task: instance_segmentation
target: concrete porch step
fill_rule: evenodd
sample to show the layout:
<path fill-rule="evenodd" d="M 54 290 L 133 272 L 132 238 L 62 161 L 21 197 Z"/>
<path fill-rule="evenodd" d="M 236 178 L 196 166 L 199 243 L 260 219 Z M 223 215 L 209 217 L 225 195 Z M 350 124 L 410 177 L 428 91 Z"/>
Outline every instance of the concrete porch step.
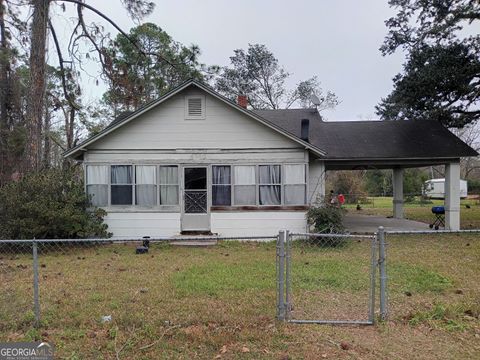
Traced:
<path fill-rule="evenodd" d="M 217 245 L 218 241 L 214 239 L 210 240 L 182 240 L 181 237 L 178 239 L 168 241 L 170 245 L 176 246 L 197 247 L 205 247 Z"/>

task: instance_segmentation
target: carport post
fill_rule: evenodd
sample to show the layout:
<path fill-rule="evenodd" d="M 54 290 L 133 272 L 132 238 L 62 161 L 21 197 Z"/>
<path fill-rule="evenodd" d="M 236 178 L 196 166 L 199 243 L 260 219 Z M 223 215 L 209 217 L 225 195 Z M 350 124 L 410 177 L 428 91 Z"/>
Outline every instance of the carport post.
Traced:
<path fill-rule="evenodd" d="M 404 219 L 403 205 L 404 201 L 403 196 L 404 198 L 403 189 L 403 184 L 404 168 L 394 168 L 393 171 L 393 217 L 397 219 Z"/>
<path fill-rule="evenodd" d="M 449 230 L 460 230 L 460 166 L 459 162 L 453 162 L 445 165 L 445 228 Z"/>

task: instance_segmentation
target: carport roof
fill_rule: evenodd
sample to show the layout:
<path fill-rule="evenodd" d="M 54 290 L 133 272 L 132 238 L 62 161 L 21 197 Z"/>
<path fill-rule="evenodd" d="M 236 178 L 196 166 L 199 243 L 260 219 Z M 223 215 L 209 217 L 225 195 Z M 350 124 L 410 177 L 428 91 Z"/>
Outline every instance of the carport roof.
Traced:
<path fill-rule="evenodd" d="M 315 109 L 293 109 L 289 110 L 254 110 L 255 113 L 272 122 L 298 137 L 301 135 L 301 119 L 310 119 L 309 142 L 326 152 L 324 160 L 347 161 L 369 160 L 432 159 L 452 159 L 479 155 L 476 151 L 462 141 L 439 122 L 430 120 L 396 121 L 339 121 L 331 122 L 323 121 Z"/>

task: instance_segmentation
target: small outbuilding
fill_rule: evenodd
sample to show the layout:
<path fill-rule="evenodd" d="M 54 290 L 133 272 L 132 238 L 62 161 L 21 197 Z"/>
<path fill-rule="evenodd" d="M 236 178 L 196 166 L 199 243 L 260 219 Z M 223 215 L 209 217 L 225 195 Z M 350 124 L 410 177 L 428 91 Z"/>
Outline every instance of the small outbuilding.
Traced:
<path fill-rule="evenodd" d="M 82 162 L 85 170 L 86 192 L 91 195 L 93 204 L 107 210 L 106 222 L 114 236 L 171 236 L 183 232 L 210 232 L 226 236 L 271 235 L 283 228 L 301 232 L 306 230 L 306 212 L 310 206 L 322 201 L 325 195 L 325 174 L 326 170 L 394 169 L 394 216 L 403 217 L 403 168 L 442 164 L 446 166 L 446 224 L 449 229 L 459 229 L 459 197 L 460 157 L 477 156 L 476 152 L 436 121 L 362 121 L 324 122 L 316 109 L 266 110 L 247 110 L 244 102 L 236 103 L 222 96 L 203 83 L 190 80 L 127 116 L 114 120 L 107 128 L 66 152 L 65 156 Z"/>
<path fill-rule="evenodd" d="M 437 179 L 431 179 L 424 182 L 423 195 L 432 199 L 445 199 L 445 178 L 439 178 Z M 459 195 L 461 199 L 467 198 L 468 194 L 468 182 L 465 180 L 460 180 L 460 188 Z"/>

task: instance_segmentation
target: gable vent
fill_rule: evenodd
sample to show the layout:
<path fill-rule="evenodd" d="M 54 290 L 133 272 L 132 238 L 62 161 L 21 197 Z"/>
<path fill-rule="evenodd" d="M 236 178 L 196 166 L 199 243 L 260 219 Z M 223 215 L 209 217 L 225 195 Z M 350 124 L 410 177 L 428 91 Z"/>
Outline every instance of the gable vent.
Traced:
<path fill-rule="evenodd" d="M 196 96 L 194 97 L 187 97 L 186 100 L 186 118 L 189 119 L 203 119 L 205 115 L 204 106 L 204 99 L 205 98 Z"/>

